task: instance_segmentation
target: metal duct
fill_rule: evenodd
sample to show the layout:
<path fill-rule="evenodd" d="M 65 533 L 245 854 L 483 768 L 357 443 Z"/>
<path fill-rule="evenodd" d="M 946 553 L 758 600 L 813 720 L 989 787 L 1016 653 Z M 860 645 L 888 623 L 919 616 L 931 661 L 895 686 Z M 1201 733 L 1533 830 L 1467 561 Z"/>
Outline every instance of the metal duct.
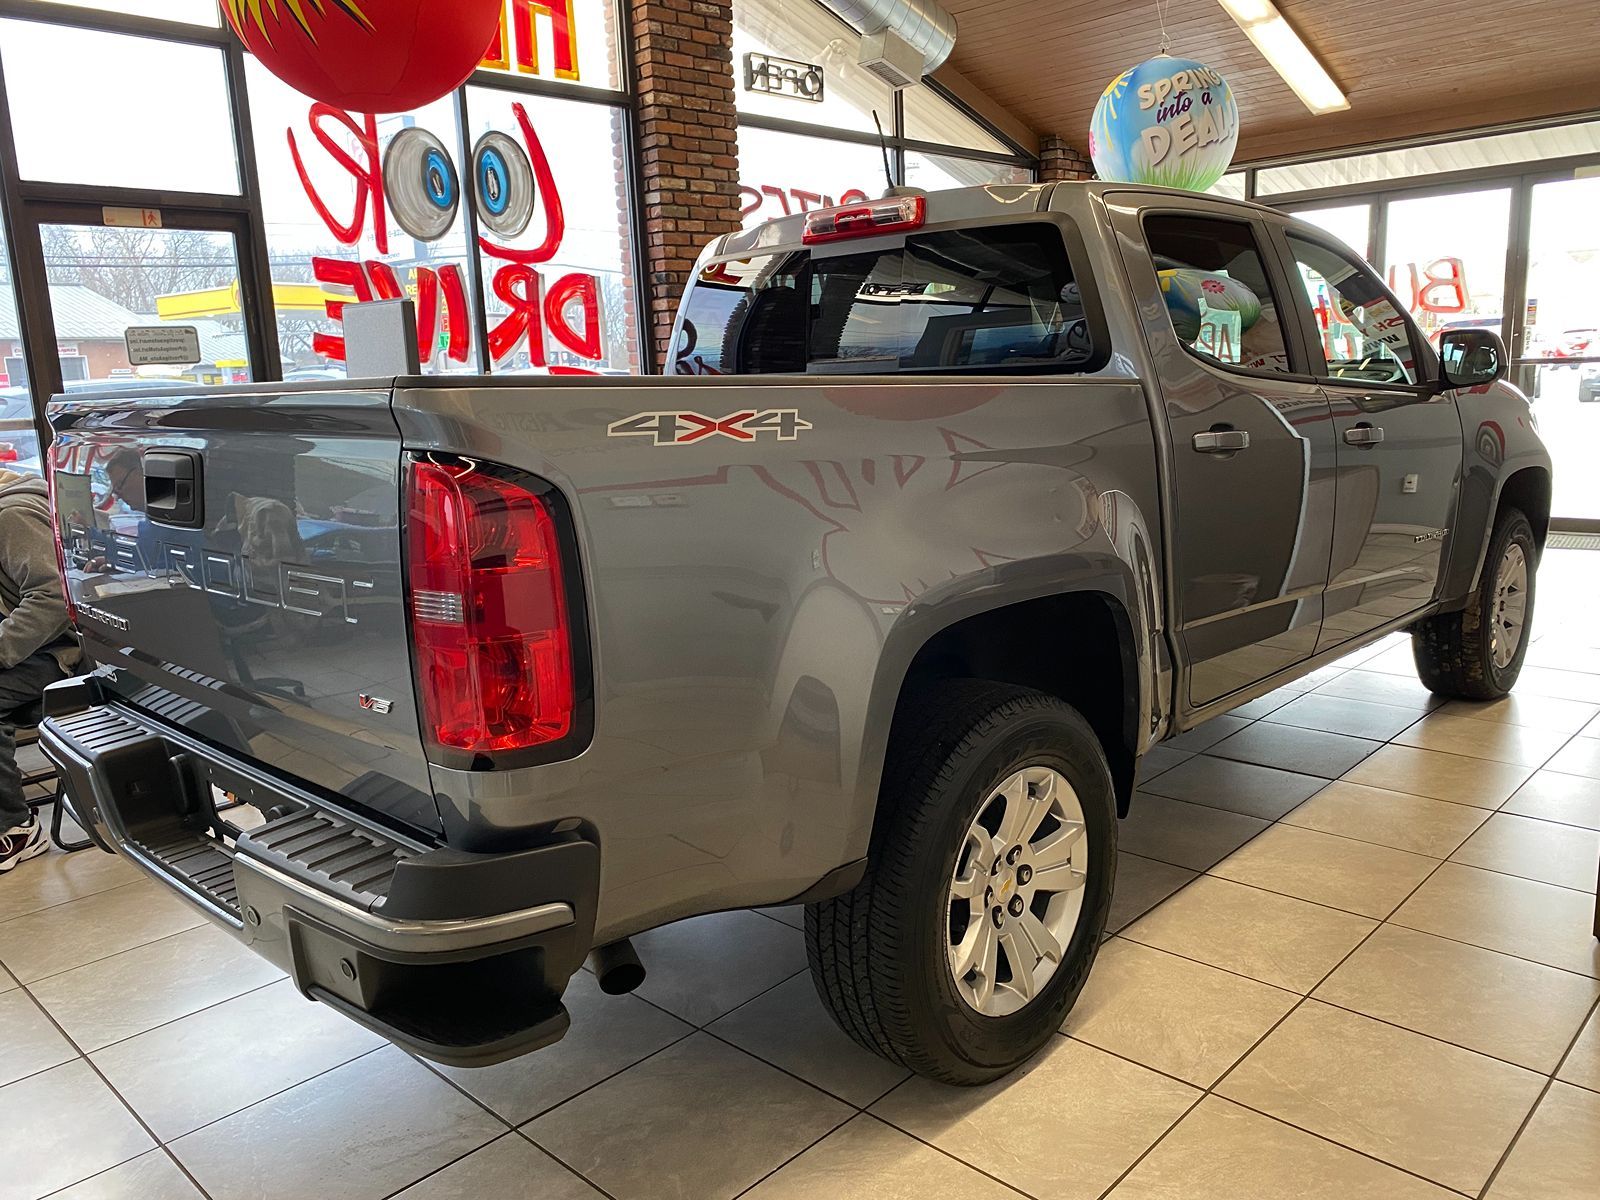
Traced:
<path fill-rule="evenodd" d="M 957 23 L 954 16 L 934 0 L 826 0 L 829 7 L 864 36 L 888 29 L 915 47 L 925 58 L 924 74 L 929 74 L 945 63 L 953 51 L 957 34 Z"/>

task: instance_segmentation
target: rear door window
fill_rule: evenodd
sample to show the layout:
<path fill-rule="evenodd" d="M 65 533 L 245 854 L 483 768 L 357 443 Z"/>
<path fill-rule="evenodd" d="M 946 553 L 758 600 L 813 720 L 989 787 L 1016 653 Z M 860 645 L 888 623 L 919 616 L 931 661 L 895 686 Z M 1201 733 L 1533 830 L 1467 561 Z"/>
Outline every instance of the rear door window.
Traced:
<path fill-rule="evenodd" d="M 1081 291 L 1059 229 L 1049 224 L 1016 224 L 911 236 L 898 245 L 862 252 L 836 252 L 817 257 L 800 253 L 713 264 L 703 270 L 690 297 L 680 329 L 675 368 L 678 373 L 835 373 L 1076 371 L 1090 368 L 1097 353 Z"/>
<path fill-rule="evenodd" d="M 1281 322 L 1281 315 L 1253 228 L 1248 222 L 1192 214 L 1151 214 L 1144 223 L 1147 245 L 1154 261 L 1161 292 L 1179 342 L 1198 357 L 1232 369 L 1271 373 L 1292 373 Z"/>

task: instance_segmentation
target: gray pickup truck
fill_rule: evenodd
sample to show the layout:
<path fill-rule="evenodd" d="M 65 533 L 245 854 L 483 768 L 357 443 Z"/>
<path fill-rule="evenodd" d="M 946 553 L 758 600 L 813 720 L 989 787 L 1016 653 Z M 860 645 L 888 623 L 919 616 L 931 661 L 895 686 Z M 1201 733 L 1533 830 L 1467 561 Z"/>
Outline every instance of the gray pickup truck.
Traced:
<path fill-rule="evenodd" d="M 1148 748 L 1395 630 L 1411 631 L 1421 679 L 1438 694 L 1487 700 L 1512 687 L 1524 657 L 1551 496 L 1551 464 L 1492 332 L 1449 331 L 1438 355 L 1370 267 L 1319 229 L 1247 203 L 1117 184 L 977 188 L 807 213 L 722 238 L 704 254 L 681 309 L 671 378 L 443 378 L 70 396 L 52 405 L 54 507 L 88 674 L 51 689 L 41 738 L 82 824 L 288 972 L 301 992 L 434 1061 L 492 1064 L 556 1041 L 569 1025 L 562 992 L 587 958 L 608 991 L 636 987 L 643 971 L 627 939 L 670 921 L 731 908 L 805 903 L 809 961 L 823 1002 L 855 1041 L 926 1076 L 971 1085 L 1011 1071 L 1057 1030 L 1092 968 L 1113 890 L 1117 826 Z"/>

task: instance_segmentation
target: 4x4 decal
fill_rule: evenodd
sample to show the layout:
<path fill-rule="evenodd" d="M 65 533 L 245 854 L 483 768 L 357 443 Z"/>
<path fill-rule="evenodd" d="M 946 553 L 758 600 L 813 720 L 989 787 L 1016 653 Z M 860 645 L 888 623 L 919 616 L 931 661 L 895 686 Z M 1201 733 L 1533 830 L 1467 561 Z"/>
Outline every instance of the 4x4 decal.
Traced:
<path fill-rule="evenodd" d="M 655 446 L 686 445 L 721 436 L 742 442 L 754 441 L 760 433 L 775 432 L 779 441 L 797 441 L 800 431 L 813 429 L 812 425 L 801 418 L 797 409 L 745 410 L 718 418 L 694 412 L 645 412 L 611 424 L 607 431 L 610 437 L 650 436 Z"/>

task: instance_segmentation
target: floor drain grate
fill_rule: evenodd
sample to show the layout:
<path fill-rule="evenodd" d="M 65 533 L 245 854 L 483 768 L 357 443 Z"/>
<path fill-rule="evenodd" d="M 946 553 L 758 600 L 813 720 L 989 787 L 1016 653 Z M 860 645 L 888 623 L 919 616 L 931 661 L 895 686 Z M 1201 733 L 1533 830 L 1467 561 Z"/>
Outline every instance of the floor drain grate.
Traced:
<path fill-rule="evenodd" d="M 1549 548 L 1559 549 L 1600 550 L 1600 535 L 1555 533 L 1549 536 L 1547 544 Z"/>

